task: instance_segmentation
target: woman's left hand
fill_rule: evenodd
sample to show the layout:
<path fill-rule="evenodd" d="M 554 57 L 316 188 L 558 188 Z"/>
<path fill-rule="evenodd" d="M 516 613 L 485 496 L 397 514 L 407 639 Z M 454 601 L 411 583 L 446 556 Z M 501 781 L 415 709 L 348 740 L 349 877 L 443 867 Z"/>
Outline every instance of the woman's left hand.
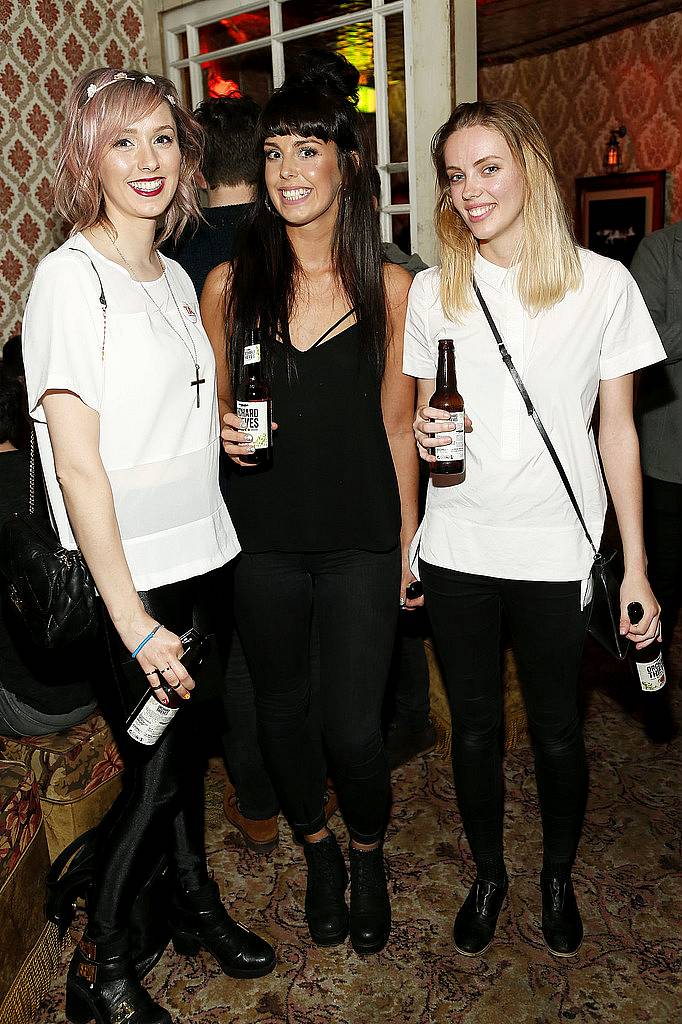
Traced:
<path fill-rule="evenodd" d="M 410 568 L 408 559 L 404 557 L 403 562 L 400 595 L 400 608 L 407 611 L 412 611 L 424 605 L 424 598 L 423 594 L 414 598 L 408 598 L 406 595 L 406 589 L 411 583 L 416 582 L 416 578 Z"/>
<path fill-rule="evenodd" d="M 621 612 L 620 629 L 621 635 L 625 636 L 636 645 L 636 650 L 647 646 L 658 637 L 660 628 L 660 606 L 650 587 L 647 577 L 642 573 L 631 574 L 625 575 L 621 588 L 620 597 Z M 645 613 L 638 624 L 631 624 L 627 610 L 629 603 L 638 602 L 642 607 Z"/>

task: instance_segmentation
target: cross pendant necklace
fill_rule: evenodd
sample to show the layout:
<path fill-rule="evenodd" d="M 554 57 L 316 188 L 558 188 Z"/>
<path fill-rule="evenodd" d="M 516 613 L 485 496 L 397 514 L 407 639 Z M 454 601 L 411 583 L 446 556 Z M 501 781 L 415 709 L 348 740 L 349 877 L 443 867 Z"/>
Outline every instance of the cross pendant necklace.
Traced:
<path fill-rule="evenodd" d="M 128 261 L 115 242 L 110 236 L 113 247 L 125 265 L 132 280 L 139 284 L 143 291 L 166 323 L 181 341 L 192 359 L 195 367 L 195 379 L 190 381 L 190 387 L 196 387 L 196 408 L 200 409 L 200 386 L 206 383 L 205 378 L 201 378 L 196 346 L 183 317 L 177 300 L 169 281 L 164 263 L 157 254 L 165 281 L 179 317 L 192 347 L 191 351 L 184 338 L 169 319 L 139 278 L 136 277 Z"/>
<path fill-rule="evenodd" d="M 190 382 L 190 387 L 197 387 L 196 398 L 197 399 L 196 404 L 197 408 L 201 407 L 200 406 L 200 385 L 205 384 L 205 378 L 199 378 L 199 365 L 195 362 L 195 380 Z"/>

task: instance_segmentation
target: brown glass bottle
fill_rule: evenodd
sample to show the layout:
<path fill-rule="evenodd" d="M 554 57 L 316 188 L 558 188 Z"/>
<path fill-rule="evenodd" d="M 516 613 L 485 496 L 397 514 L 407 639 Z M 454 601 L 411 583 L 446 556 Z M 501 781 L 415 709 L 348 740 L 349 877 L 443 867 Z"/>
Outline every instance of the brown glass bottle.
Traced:
<path fill-rule="evenodd" d="M 462 475 L 465 470 L 464 404 L 463 399 L 457 388 L 455 367 L 454 344 L 453 339 L 439 339 L 438 364 L 436 383 L 436 389 L 429 402 L 430 407 L 443 410 L 449 414 L 452 425 L 450 435 L 452 439 L 451 444 L 434 448 L 433 452 L 436 456 L 437 461 L 431 464 L 430 469 L 432 475 L 446 474 L 451 475 Z"/>
<path fill-rule="evenodd" d="M 255 452 L 240 455 L 242 461 L 250 465 L 266 465 L 272 460 L 272 404 L 270 388 L 262 376 L 261 347 L 257 342 L 244 347 L 244 359 L 242 376 L 237 391 L 237 410 L 241 423 L 241 430 L 251 434 Z"/>

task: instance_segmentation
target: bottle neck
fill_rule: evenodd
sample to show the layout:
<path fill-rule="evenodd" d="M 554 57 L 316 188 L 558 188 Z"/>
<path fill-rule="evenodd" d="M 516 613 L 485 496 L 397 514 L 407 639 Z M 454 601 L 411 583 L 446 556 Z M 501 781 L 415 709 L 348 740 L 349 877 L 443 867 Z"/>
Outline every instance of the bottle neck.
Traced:
<path fill-rule="evenodd" d="M 244 347 L 243 366 L 243 380 L 252 380 L 258 383 L 262 382 L 262 372 L 261 351 L 260 344 L 256 343 Z"/>
<path fill-rule="evenodd" d="M 439 348 L 436 387 L 438 391 L 457 391 L 457 387 L 454 350 L 452 343 L 446 344 L 439 343 Z"/>

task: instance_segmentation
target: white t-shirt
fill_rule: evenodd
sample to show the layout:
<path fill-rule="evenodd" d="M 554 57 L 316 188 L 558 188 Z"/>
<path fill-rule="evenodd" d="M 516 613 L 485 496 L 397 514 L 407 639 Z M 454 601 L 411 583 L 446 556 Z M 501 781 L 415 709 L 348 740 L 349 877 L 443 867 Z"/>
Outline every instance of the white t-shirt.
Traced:
<path fill-rule="evenodd" d="M 171 329 L 140 286 L 123 268 L 102 256 L 81 234 L 76 234 L 38 264 L 22 326 L 28 397 L 55 522 L 62 545 L 70 549 L 77 547 L 56 477 L 51 446 L 41 399 L 47 390 L 69 390 L 100 415 L 100 455 L 112 487 L 115 509 L 128 565 L 136 588 L 141 591 L 200 575 L 227 563 L 240 548 L 218 485 L 219 421 L 213 352 L 200 320 L 196 293 L 189 277 L 176 261 L 165 259 L 166 273 L 197 351 L 201 392 L 198 409 L 193 349 L 164 278 L 143 285 L 182 337 Z M 105 341 L 99 282 L 90 259 L 99 273 L 107 303 Z"/>
<path fill-rule="evenodd" d="M 410 290 L 404 349 L 404 373 L 427 380 L 436 377 L 439 338 L 454 338 L 457 385 L 474 428 L 466 437 L 466 474 L 463 483 L 437 487 L 430 482 L 418 554 L 428 563 L 463 572 L 508 579 L 548 581 L 587 580 L 594 557 L 551 457 L 502 359 L 488 323 L 479 305 L 458 324 L 447 320 L 439 298 L 440 270 L 434 267 L 417 275 Z M 601 539 L 606 508 L 606 493 L 590 423 L 601 379 L 616 378 L 663 359 L 666 355 L 636 283 L 622 264 L 580 248 L 583 285 L 552 308 L 532 317 L 524 309 L 515 291 L 516 271 L 495 265 L 476 254 L 475 277 L 506 346 L 562 462 L 597 548 Z"/>

